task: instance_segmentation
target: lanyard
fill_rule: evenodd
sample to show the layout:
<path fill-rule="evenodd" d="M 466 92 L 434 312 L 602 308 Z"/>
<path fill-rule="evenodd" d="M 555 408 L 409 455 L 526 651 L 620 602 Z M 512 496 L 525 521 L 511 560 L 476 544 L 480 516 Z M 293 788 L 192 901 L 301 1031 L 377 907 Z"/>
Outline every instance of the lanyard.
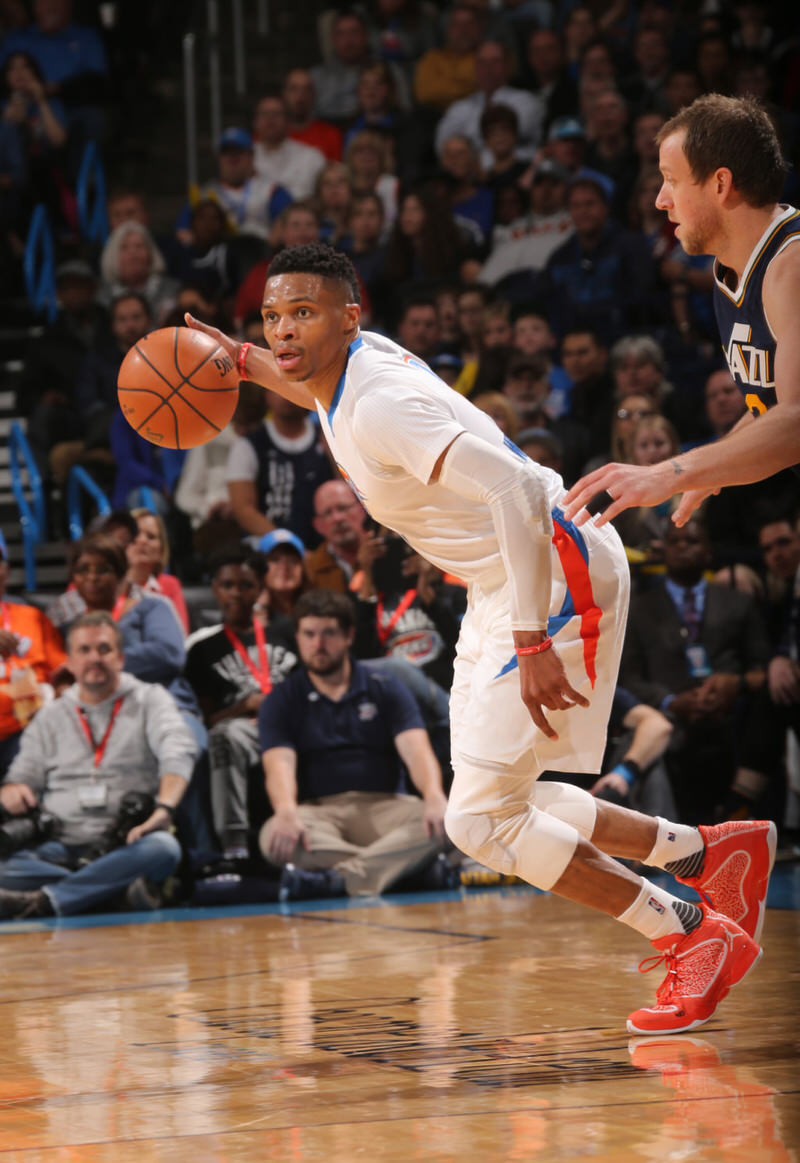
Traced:
<path fill-rule="evenodd" d="M 120 594 L 117 598 L 111 613 L 115 622 L 118 622 L 124 610 L 129 595 Z"/>
<path fill-rule="evenodd" d="M 76 709 L 81 726 L 89 744 L 94 750 L 94 768 L 100 767 L 115 720 L 123 703 L 124 696 L 119 696 L 114 703 L 104 735 L 99 743 L 95 742 L 87 717 L 82 707 L 78 705 Z"/>
<path fill-rule="evenodd" d="M 417 591 L 416 588 L 407 591 L 387 623 L 383 624 L 384 607 L 382 597 L 378 600 L 376 615 L 378 636 L 381 646 L 385 645 L 390 636 L 393 629 L 402 616 L 411 605 L 417 596 Z"/>
<path fill-rule="evenodd" d="M 272 689 L 272 685 L 265 642 L 264 628 L 259 619 L 253 618 L 253 627 L 259 658 L 259 666 L 256 667 L 248 652 L 239 638 L 229 626 L 224 626 L 225 633 L 229 641 L 257 681 L 262 694 L 269 694 Z"/>

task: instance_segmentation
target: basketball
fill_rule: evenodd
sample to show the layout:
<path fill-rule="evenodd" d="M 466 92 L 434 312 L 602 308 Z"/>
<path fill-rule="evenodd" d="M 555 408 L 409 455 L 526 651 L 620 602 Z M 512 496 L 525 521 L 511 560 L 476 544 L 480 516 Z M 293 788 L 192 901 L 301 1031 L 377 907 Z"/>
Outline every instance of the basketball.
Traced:
<path fill-rule="evenodd" d="M 174 449 L 187 449 L 209 442 L 230 422 L 238 401 L 239 377 L 233 359 L 216 340 L 202 332 L 182 326 L 154 330 L 137 342 L 126 354 L 118 375 L 118 398 L 123 415 L 136 432 L 153 444 Z"/>

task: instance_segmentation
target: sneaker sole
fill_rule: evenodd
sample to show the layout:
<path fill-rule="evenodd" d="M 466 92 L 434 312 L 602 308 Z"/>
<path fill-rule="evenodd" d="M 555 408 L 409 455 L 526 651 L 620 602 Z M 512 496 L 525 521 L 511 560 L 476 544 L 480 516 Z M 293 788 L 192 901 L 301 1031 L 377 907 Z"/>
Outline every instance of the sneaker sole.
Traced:
<path fill-rule="evenodd" d="M 755 956 L 750 957 L 748 948 L 745 952 L 746 956 L 740 956 L 734 963 L 736 970 L 743 966 L 736 977 L 732 979 L 726 991 L 718 1000 L 717 1005 L 707 1017 L 696 1019 L 682 1026 L 667 1027 L 648 1029 L 638 1027 L 629 1018 L 626 1023 L 627 1033 L 642 1036 L 654 1037 L 687 1032 L 706 1024 L 714 1015 L 719 1004 L 725 999 L 732 988 L 742 982 L 757 965 L 763 954 L 763 949 L 758 947 Z"/>

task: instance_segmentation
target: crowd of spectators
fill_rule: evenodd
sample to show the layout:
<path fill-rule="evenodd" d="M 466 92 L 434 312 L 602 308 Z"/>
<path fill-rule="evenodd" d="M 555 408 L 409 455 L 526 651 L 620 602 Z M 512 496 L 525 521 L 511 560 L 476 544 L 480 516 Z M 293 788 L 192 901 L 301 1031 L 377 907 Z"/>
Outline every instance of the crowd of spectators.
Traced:
<path fill-rule="evenodd" d="M 17 402 L 51 496 L 55 537 L 66 534 L 58 501 L 72 465 L 84 466 L 110 498 L 115 512 L 69 550 L 70 586 L 44 613 L 6 595 L 7 551 L 0 545 L 2 806 L 13 814 L 49 800 L 46 745 L 25 746 L 26 731 L 68 691 L 78 641 L 101 639 L 134 679 L 169 691 L 183 732 L 165 807 L 143 818 L 176 828 L 193 881 L 213 895 L 380 891 L 396 883 L 452 884 L 458 856 L 446 851 L 439 810 L 449 782 L 447 703 L 464 590 L 373 523 L 334 468 L 314 416 L 246 382 L 232 423 L 213 443 L 184 453 L 158 449 L 131 431 L 116 407 L 116 374 L 127 350 L 152 327 L 182 325 L 185 311 L 253 343 L 263 343 L 259 310 L 267 263 L 281 247 L 321 240 L 349 255 L 359 275 L 364 325 L 394 338 L 490 415 L 525 452 L 563 475 L 566 485 L 607 460 L 646 464 L 725 435 L 746 409 L 720 349 L 711 303 L 711 258 L 686 256 L 655 201 L 660 183 L 655 135 L 670 115 L 705 91 L 756 95 L 771 113 L 788 162 L 784 199 L 797 205 L 800 137 L 800 29 L 789 7 L 762 0 L 455 0 L 383 0 L 321 12 L 314 61 L 292 61 L 253 90 L 250 117 L 225 128 L 176 221 L 154 222 L 147 190 L 112 186 L 107 205 L 110 234 L 100 250 L 80 243 L 74 209 L 74 160 L 87 139 L 103 140 L 109 75 L 100 30 L 74 23 L 69 0 L 36 0 L 29 25 L 14 4 L 1 5 L 0 221 L 2 266 L 16 270 L 32 202 L 45 201 L 56 227 L 58 314 L 27 354 Z M 797 828 L 785 811 L 786 786 L 796 786 L 800 716 L 800 478 L 788 471 L 759 484 L 724 490 L 681 532 L 669 522 L 670 503 L 617 518 L 635 582 L 630 624 L 605 769 L 592 791 L 688 822 L 766 812 Z M 77 808 L 95 815 L 95 825 L 58 844 L 60 870 L 20 882 L 20 860 L 0 884 L 38 897 L 0 905 L 7 915 L 68 911 L 83 895 L 49 891 L 101 827 L 113 823 L 125 784 L 99 801 L 75 788 Z M 189 610 L 181 587 L 210 586 L 218 615 Z M 150 795 L 164 770 L 155 729 L 143 766 Z M 151 871 L 135 899 L 160 900 Z M 93 727 L 84 764 L 92 784 Z M 176 868 L 165 858 L 160 883 Z"/>

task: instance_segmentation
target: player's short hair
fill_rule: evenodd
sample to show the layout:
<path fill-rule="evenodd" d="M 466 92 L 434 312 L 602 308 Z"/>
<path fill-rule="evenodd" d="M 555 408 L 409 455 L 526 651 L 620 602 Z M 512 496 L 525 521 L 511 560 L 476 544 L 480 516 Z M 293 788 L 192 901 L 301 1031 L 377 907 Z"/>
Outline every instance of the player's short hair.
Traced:
<path fill-rule="evenodd" d="M 344 285 L 350 302 L 361 304 L 361 299 L 357 275 L 352 263 L 343 253 L 334 250 L 326 243 L 312 243 L 284 249 L 275 256 L 269 266 L 267 278 L 286 273 L 306 273 L 318 275 L 323 278 L 335 281 Z"/>
<path fill-rule="evenodd" d="M 300 622 L 304 617 L 323 617 L 336 619 L 341 631 L 346 634 L 355 626 L 353 603 L 348 595 L 322 588 L 306 591 L 298 600 L 292 613 L 292 619 L 296 630 L 299 626 Z"/>
<path fill-rule="evenodd" d="M 719 168 L 730 169 L 735 188 L 750 205 L 760 207 L 777 202 L 783 189 L 787 168 L 773 123 L 762 106 L 752 97 L 731 97 L 713 93 L 700 96 L 689 106 L 682 109 L 662 126 L 655 138 L 659 146 L 676 132 L 685 131 L 683 150 L 694 178 L 702 183 Z"/>

